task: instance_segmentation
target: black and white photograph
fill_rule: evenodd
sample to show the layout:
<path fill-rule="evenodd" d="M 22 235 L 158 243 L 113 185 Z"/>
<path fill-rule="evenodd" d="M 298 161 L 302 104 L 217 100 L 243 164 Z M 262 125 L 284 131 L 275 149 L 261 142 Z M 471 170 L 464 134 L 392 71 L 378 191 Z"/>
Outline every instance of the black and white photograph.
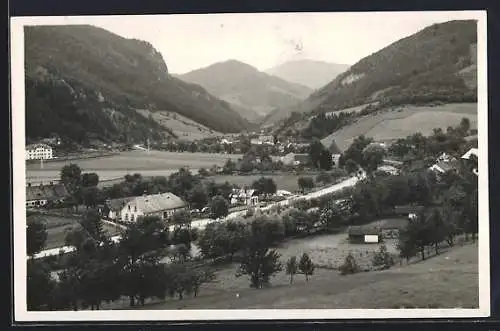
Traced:
<path fill-rule="evenodd" d="M 490 313 L 486 11 L 422 11 L 418 12 L 324 12 L 15 17 L 11 19 L 11 58 L 14 266 L 14 319 L 20 321 L 228 320 L 487 317 Z"/>

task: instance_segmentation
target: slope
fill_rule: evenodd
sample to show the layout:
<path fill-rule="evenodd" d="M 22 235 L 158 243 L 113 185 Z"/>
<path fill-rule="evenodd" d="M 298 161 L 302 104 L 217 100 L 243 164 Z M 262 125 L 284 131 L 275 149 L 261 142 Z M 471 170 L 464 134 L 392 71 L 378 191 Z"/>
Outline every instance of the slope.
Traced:
<path fill-rule="evenodd" d="M 85 25 L 25 27 L 26 127 L 27 138 L 42 137 L 52 134 L 57 134 L 80 143 L 92 136 L 102 140 L 134 141 L 149 136 L 157 138 L 167 135 L 169 130 L 156 123 L 153 118 L 140 115 L 135 109 L 164 110 L 175 112 L 210 128 L 222 132 L 237 132 L 243 130 L 249 124 L 243 119 L 226 103 L 209 94 L 202 87 L 184 82 L 169 75 L 167 67 L 161 55 L 147 42 L 120 37 L 103 29 Z"/>
<path fill-rule="evenodd" d="M 306 98 L 312 90 L 305 86 L 288 82 L 280 78 L 266 74 L 247 64 L 234 60 L 229 60 L 222 62 L 216 63 L 207 67 L 195 70 L 179 76 L 183 80 L 201 85 L 210 93 L 228 102 L 238 109 L 240 114 L 249 119 L 255 119 L 268 113 L 278 107 L 287 107 Z"/>
<path fill-rule="evenodd" d="M 297 60 L 289 61 L 264 71 L 268 74 L 279 77 L 287 81 L 304 85 L 309 87 L 312 89 L 317 89 L 322 87 L 331 81 L 341 73 L 346 71 L 349 67 L 349 65 L 324 62 L 313 60 L 306 59 L 302 60 Z"/>
<path fill-rule="evenodd" d="M 266 118 L 265 123 L 271 123 L 283 120 L 292 112 L 331 112 L 366 104 L 366 112 L 388 107 L 407 104 L 424 104 L 437 101 L 446 102 L 475 102 L 477 98 L 476 84 L 472 83 L 476 80 L 476 61 L 477 23 L 473 20 L 462 20 L 460 21 L 451 21 L 430 26 L 408 37 L 402 39 L 359 61 L 324 87 L 311 94 L 305 101 L 287 109 L 278 109 Z"/>

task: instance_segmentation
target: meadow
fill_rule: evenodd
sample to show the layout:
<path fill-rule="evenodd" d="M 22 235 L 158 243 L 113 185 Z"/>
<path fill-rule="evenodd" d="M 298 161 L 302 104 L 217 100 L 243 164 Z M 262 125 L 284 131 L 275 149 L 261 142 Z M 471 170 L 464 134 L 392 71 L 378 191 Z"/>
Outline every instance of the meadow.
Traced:
<path fill-rule="evenodd" d="M 150 116 L 159 124 L 170 129 L 181 139 L 191 141 L 215 137 L 222 136 L 222 133 L 217 132 L 188 118 L 174 112 L 164 111 L 156 111 L 152 112 L 146 109 L 141 109 L 136 111 L 146 117 Z"/>
<path fill-rule="evenodd" d="M 289 281 L 289 276 L 282 272 L 273 277 L 271 287 L 259 290 L 249 288 L 249 281 L 246 276 L 235 278 L 236 265 L 218 271 L 215 282 L 203 285 L 197 298 L 187 297 L 182 300 L 173 299 L 146 305 L 144 309 L 217 309 L 331 309 L 354 308 L 362 309 L 385 308 L 389 309 L 402 308 L 477 308 L 479 303 L 478 284 L 478 254 L 477 245 L 468 243 L 462 246 L 457 246 L 425 261 L 399 265 L 399 264 L 388 270 L 365 272 L 342 277 L 336 269 L 317 268 L 308 283 L 303 275 L 295 275 L 293 285 Z M 373 250 L 377 249 L 379 245 L 373 245 Z M 314 254 L 311 259 L 316 263 Z M 312 241 L 307 245 L 312 245 Z"/>
<path fill-rule="evenodd" d="M 120 153 L 116 155 L 87 159 L 64 161 L 57 161 L 44 163 L 42 170 L 39 164 L 26 164 L 26 176 L 27 182 L 37 183 L 41 181 L 47 182 L 53 180 L 58 180 L 60 169 L 65 165 L 72 163 L 77 164 L 85 172 L 96 172 L 99 176 L 101 181 L 123 178 L 127 174 L 140 173 L 144 176 L 167 176 L 183 167 L 196 171 L 200 168 L 209 168 L 215 164 L 222 165 L 229 159 L 234 160 L 242 156 L 237 154 L 194 153 L 185 152 L 183 153 L 177 152 L 155 151 L 150 152 L 135 150 Z"/>
<path fill-rule="evenodd" d="M 355 138 L 361 135 L 371 137 L 377 141 L 384 141 L 389 142 L 419 132 L 425 135 L 431 134 L 434 128 L 441 128 L 445 130 L 448 126 L 453 126 L 458 125 L 463 117 L 469 118 L 472 129 L 477 129 L 477 103 L 459 103 L 457 104 L 448 104 L 436 106 L 406 106 L 397 108 L 397 110 L 386 110 L 363 116 L 357 119 L 354 123 L 339 130 L 322 140 L 328 147 L 334 139 L 341 151 L 346 150 Z"/>

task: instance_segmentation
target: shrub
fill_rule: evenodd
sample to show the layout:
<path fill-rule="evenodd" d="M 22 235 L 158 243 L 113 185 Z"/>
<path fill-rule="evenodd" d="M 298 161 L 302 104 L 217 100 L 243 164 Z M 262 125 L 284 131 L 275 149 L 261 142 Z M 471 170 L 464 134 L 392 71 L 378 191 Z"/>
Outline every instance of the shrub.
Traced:
<path fill-rule="evenodd" d="M 379 251 L 375 253 L 375 254 L 372 261 L 373 266 L 377 267 L 381 267 L 383 269 L 387 269 L 391 267 L 395 264 L 394 258 L 392 256 L 387 250 L 387 249 L 386 245 L 382 245 L 381 247 L 380 245 Z"/>
<path fill-rule="evenodd" d="M 344 262 L 339 268 L 341 275 L 347 275 L 357 273 L 361 270 L 360 269 L 354 257 L 350 252 L 346 257 Z"/>

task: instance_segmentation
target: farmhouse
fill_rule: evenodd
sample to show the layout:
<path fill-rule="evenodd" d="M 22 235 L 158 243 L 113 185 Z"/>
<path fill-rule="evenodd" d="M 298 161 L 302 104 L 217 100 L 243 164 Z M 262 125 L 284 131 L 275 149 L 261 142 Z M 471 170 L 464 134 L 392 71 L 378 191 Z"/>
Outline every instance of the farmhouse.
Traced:
<path fill-rule="evenodd" d="M 249 206 L 253 206 L 258 205 L 259 201 L 257 193 L 257 191 L 253 189 L 248 189 L 245 188 L 241 189 L 233 189 L 233 191 L 230 197 L 230 201 L 232 205 L 237 204 L 243 204 Z"/>
<path fill-rule="evenodd" d="M 123 198 L 120 198 L 107 200 L 104 205 L 102 211 L 103 217 L 107 218 L 111 220 L 119 220 L 119 219 L 121 215 L 121 211 L 125 206 L 128 202 L 132 201 L 135 197 L 127 197 Z"/>
<path fill-rule="evenodd" d="M 400 172 L 401 171 L 397 168 L 393 166 L 389 165 L 382 165 L 378 167 L 378 170 L 381 171 L 388 173 L 391 175 L 398 175 Z"/>
<path fill-rule="evenodd" d="M 176 212 L 187 208 L 186 202 L 172 193 L 166 192 L 168 193 L 163 193 L 151 195 L 147 195 L 136 197 L 125 204 L 120 213 L 122 221 L 128 222 L 132 222 L 136 221 L 138 217 L 147 216 L 159 216 L 162 220 L 167 221 Z"/>
<path fill-rule="evenodd" d="M 348 233 L 348 238 L 351 243 L 363 244 L 368 243 L 378 243 L 380 239 L 380 234 L 381 236 L 380 230 L 374 227 L 362 226 L 350 226 Z"/>
<path fill-rule="evenodd" d="M 45 205 L 50 202 L 51 203 L 62 203 L 69 195 L 64 185 L 60 184 L 53 184 L 51 181 L 49 185 L 45 185 L 41 184 L 37 186 L 32 186 L 29 182 L 26 188 L 26 208 L 40 207 Z"/>
<path fill-rule="evenodd" d="M 430 167 L 429 170 L 434 171 L 437 175 L 441 175 L 449 171 L 453 171 L 456 172 L 459 166 L 459 162 L 454 159 L 450 161 L 439 161 Z"/>
<path fill-rule="evenodd" d="M 52 159 L 53 157 L 53 152 L 52 147 L 46 144 L 33 144 L 26 146 L 25 152 L 26 160 L 43 160 Z"/>

